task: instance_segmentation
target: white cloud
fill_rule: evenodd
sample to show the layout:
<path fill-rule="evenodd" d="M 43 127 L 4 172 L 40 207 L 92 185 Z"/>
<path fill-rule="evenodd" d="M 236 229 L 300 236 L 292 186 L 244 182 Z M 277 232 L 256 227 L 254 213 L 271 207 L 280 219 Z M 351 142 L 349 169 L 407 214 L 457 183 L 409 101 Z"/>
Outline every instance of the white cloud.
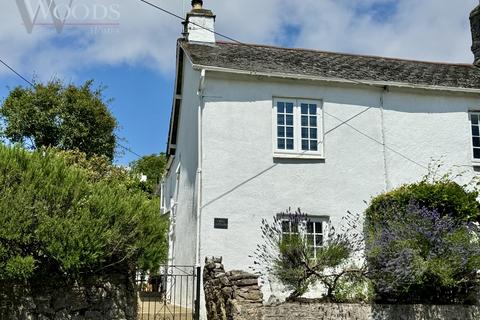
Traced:
<path fill-rule="evenodd" d="M 471 62 L 473 58 L 469 48 L 471 44 L 468 15 L 472 8 L 478 3 L 474 0 L 316 0 L 247 0 L 241 1 L 205 0 L 205 6 L 213 10 L 217 17 L 217 30 L 245 42 L 264 43 L 285 42 L 285 28 L 292 25 L 299 34 L 293 40 L 294 46 L 326 50 L 440 61 L 459 62 Z M 0 57 L 6 60 L 21 72 L 30 77 L 34 70 L 41 79 L 47 79 L 56 74 L 67 78 L 84 68 L 101 64 L 114 65 L 123 63 L 145 65 L 165 73 L 171 73 L 175 63 L 175 40 L 182 35 L 180 21 L 137 0 L 77 0 L 73 2 L 89 5 L 118 3 L 120 15 L 118 32 L 93 34 L 90 27 L 66 27 L 62 34 L 57 34 L 53 28 L 36 26 L 31 35 L 27 33 L 14 0 L 0 2 Z M 189 1 L 150 0 L 158 5 L 181 15 L 183 7 L 189 8 Z M 382 11 L 386 4 L 395 5 L 396 10 L 385 15 Z M 7 74 L 7 70 L 0 68 L 0 74 Z M 23 0 L 35 3 L 40 0 Z M 69 0 L 57 0 L 58 4 Z"/>

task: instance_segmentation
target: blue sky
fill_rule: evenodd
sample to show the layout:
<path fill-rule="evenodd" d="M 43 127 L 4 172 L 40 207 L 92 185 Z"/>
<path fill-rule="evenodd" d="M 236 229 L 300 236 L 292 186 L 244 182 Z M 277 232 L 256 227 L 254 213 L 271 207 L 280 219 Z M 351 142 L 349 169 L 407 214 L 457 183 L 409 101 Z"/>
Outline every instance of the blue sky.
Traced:
<path fill-rule="evenodd" d="M 140 155 L 165 152 L 166 146 L 166 137 L 168 133 L 168 121 L 170 114 L 173 78 L 159 73 L 154 70 L 143 67 L 135 67 L 127 65 L 119 65 L 117 66 L 101 66 L 86 69 L 77 75 L 75 82 L 80 83 L 89 79 L 94 79 L 97 85 L 106 84 L 105 97 L 115 99 L 110 105 L 110 109 L 118 121 L 120 126 L 117 132 L 120 137 L 126 139 L 120 143 Z M 2 100 L 8 95 L 9 89 L 19 85 L 25 86 L 24 82 L 16 76 L 3 76 L 1 80 L 0 95 Z M 137 158 L 137 156 L 118 147 L 117 163 L 126 165 Z"/>
<path fill-rule="evenodd" d="M 120 27 L 97 29 L 94 33 L 91 26 L 67 26 L 60 35 L 52 27 L 36 26 L 30 35 L 22 25 L 22 17 L 13 0 L 0 3 L 0 57 L 29 79 L 35 73 L 40 81 L 46 81 L 54 75 L 68 82 L 81 83 L 88 79 L 94 79 L 97 85 L 107 85 L 106 96 L 114 99 L 110 106 L 120 125 L 118 135 L 126 139 L 122 143 L 137 153 L 143 155 L 165 151 L 173 89 L 176 38 L 180 37 L 181 22 L 136 0 L 123 1 L 107 0 L 83 0 L 92 8 L 96 5 L 118 5 L 119 15 L 115 21 Z M 273 44 L 285 46 L 428 60 L 456 62 L 472 62 L 469 47 L 471 43 L 468 22 L 468 13 L 478 2 L 474 0 L 424 0 L 420 2 L 413 0 L 308 0 L 297 1 L 275 0 L 247 0 L 239 2 L 219 0 L 205 0 L 205 5 L 217 14 L 217 30 L 244 42 Z M 8 87 L 26 84 L 0 65 L 0 95 L 2 99 L 8 95 Z M 150 0 L 155 3 L 180 15 L 189 7 L 189 1 Z M 127 164 L 137 156 L 125 151 L 115 160 L 120 164 Z M 85 19 L 70 19 L 74 22 L 85 22 Z M 23 0 L 35 3 L 43 0 Z M 47 19 L 39 22 L 52 22 Z"/>

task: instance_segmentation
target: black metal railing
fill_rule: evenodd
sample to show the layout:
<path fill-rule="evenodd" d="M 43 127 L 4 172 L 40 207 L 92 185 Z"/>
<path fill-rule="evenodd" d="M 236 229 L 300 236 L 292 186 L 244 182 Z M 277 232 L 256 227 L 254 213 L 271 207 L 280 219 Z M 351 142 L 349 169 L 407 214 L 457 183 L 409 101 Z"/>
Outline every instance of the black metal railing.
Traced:
<path fill-rule="evenodd" d="M 137 275 L 136 284 L 138 300 L 138 320 L 200 320 L 200 278 L 201 268 L 193 266 L 162 266 L 158 274 L 141 274 Z"/>

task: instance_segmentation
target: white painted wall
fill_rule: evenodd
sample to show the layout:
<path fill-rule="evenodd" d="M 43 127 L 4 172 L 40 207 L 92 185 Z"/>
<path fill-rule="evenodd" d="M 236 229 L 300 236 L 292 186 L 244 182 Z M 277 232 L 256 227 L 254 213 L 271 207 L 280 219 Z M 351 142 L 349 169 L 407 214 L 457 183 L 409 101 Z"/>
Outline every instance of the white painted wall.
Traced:
<path fill-rule="evenodd" d="M 188 18 L 188 24 L 187 28 L 188 36 L 187 35 L 188 41 L 192 42 L 215 43 L 215 35 L 214 31 L 215 23 L 215 19 L 213 16 L 197 15 L 190 15 Z"/>
<path fill-rule="evenodd" d="M 165 180 L 165 195 L 166 211 L 170 211 L 171 221 L 174 214 L 175 223 L 172 227 L 173 241 L 170 245 L 170 255 L 174 258 L 169 262 L 176 265 L 195 265 L 196 229 L 197 218 L 196 211 L 196 188 L 197 154 L 198 150 L 197 145 L 197 133 L 198 129 L 197 114 L 200 98 L 196 95 L 200 77 L 200 73 L 193 69 L 188 59 L 184 60 L 182 87 L 183 89 L 181 106 L 178 125 L 177 146 L 176 155 Z M 172 201 L 169 200 L 178 198 L 176 205 L 172 209 Z M 177 184 L 177 168 L 179 168 L 178 186 Z M 178 196 L 175 194 L 178 187 Z"/>
<path fill-rule="evenodd" d="M 330 86 L 322 83 L 239 78 L 218 74 L 208 73 L 203 123 L 203 194 L 201 256 L 223 256 L 226 269 L 248 269 L 252 264 L 250 256 L 261 241 L 260 225 L 263 218 L 270 219 L 276 214 L 290 207 L 299 208 L 311 215 L 329 215 L 336 228 L 347 211 L 363 212 L 371 197 L 402 184 L 418 180 L 426 174 L 427 170 L 387 149 L 385 153 L 382 145 L 369 139 L 347 126 L 341 126 L 325 136 L 325 160 L 274 159 L 272 152 L 272 96 L 323 100 L 325 112 L 345 120 L 370 107 L 368 111 L 348 123 L 379 142 L 383 141 L 381 100 L 383 89 L 379 88 Z M 426 167 L 433 159 L 443 158 L 446 169 L 456 165 L 467 165 L 461 168 L 451 168 L 457 171 L 465 170 L 472 176 L 471 141 L 468 112 L 480 104 L 479 98 L 428 91 L 392 91 L 384 93 L 384 112 L 385 141 L 388 146 Z M 229 230 L 220 230 L 213 228 L 214 218 L 229 218 Z M 339 121 L 325 113 L 324 118 L 326 132 L 338 125 Z"/>
<path fill-rule="evenodd" d="M 260 226 L 263 218 L 268 219 L 290 207 L 299 208 L 311 215 L 329 215 L 334 226 L 338 225 L 347 211 L 362 213 L 371 197 L 402 184 L 419 180 L 428 172 L 425 168 L 433 159 L 443 159 L 445 170 L 466 171 L 465 182 L 473 175 L 470 125 L 467 110 L 478 109 L 480 97 L 469 94 L 461 95 L 436 91 L 393 89 L 386 92 L 381 88 L 347 85 L 333 85 L 320 82 L 277 80 L 207 72 L 203 118 L 203 165 L 201 237 L 200 258 L 211 255 L 223 256 L 226 269 L 249 269 L 253 261 L 250 257 L 261 240 Z M 177 144 L 177 154 L 167 177 L 165 194 L 172 194 L 175 169 L 181 164 L 178 205 L 175 232 L 175 264 L 195 264 L 196 217 L 195 186 L 197 163 L 197 113 L 200 100 L 196 93 L 201 73 L 193 70 L 189 61 L 185 58 L 183 85 L 184 89 Z M 380 143 L 371 140 L 348 126 L 344 125 L 328 133 L 325 138 L 325 160 L 275 159 L 272 152 L 272 97 L 315 99 L 323 101 L 325 132 L 341 123 L 331 115 L 345 120 L 370 107 L 365 113 L 349 122 L 352 126 Z M 214 218 L 229 218 L 229 230 L 214 229 Z M 407 160 L 389 147 L 418 163 Z M 386 151 L 381 143 L 385 137 Z M 265 293 L 269 295 L 269 288 L 265 288 Z"/>

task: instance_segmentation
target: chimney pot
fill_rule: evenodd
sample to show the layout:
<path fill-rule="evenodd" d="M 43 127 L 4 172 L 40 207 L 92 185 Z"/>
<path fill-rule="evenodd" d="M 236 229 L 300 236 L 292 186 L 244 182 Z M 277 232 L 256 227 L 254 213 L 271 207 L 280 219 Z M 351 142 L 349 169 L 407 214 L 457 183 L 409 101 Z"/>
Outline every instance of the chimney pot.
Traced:
<path fill-rule="evenodd" d="M 480 5 L 479 5 L 471 12 L 470 16 L 470 20 L 472 37 L 472 45 L 471 49 L 474 55 L 474 62 L 473 64 L 478 67 L 480 67 Z"/>
<path fill-rule="evenodd" d="M 201 0 L 192 0 L 191 4 L 193 9 L 202 9 L 203 7 L 203 1 Z"/>

